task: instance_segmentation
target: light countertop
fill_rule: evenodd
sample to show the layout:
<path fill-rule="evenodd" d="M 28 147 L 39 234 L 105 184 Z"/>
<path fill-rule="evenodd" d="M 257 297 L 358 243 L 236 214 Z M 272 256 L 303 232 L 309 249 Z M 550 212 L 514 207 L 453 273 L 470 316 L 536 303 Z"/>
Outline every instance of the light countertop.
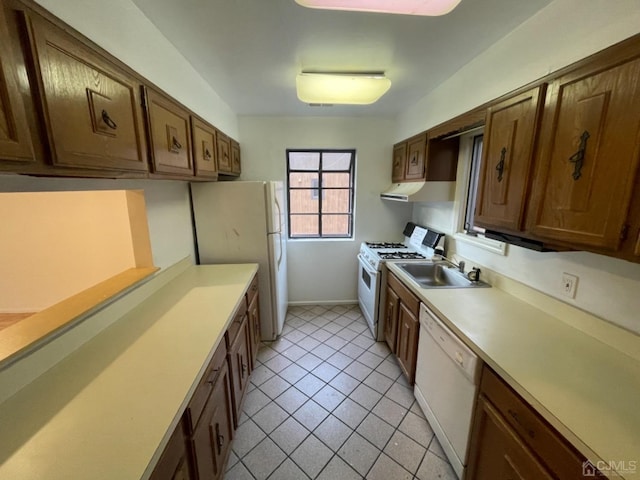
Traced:
<path fill-rule="evenodd" d="M 192 266 L 141 304 L 41 376 L 0 405 L 0 480 L 67 480 L 72 479 L 137 480 L 150 474 L 219 342 L 224 340 L 224 333 L 258 268 L 257 264 Z"/>
<path fill-rule="evenodd" d="M 457 289 L 423 289 L 391 261 L 387 266 L 471 348 L 500 375 L 550 423 L 590 460 L 610 462 L 637 462 L 637 472 L 624 474 L 625 479 L 640 479 L 640 362 L 631 357 L 529 304 L 497 288 Z"/>

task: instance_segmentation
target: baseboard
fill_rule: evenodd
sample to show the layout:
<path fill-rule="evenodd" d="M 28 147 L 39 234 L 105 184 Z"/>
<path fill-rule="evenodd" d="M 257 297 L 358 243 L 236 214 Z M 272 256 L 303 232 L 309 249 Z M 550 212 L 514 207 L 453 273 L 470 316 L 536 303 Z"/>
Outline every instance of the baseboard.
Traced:
<path fill-rule="evenodd" d="M 353 300 L 341 300 L 319 301 L 293 301 L 288 302 L 288 307 L 297 306 L 302 306 L 325 305 L 349 305 L 358 304 L 358 300 L 357 299 Z"/>

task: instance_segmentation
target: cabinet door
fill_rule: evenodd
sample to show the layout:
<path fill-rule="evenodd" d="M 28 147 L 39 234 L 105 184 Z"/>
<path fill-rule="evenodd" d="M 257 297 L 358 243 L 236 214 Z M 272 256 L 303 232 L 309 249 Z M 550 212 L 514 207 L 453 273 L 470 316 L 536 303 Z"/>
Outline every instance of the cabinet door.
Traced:
<path fill-rule="evenodd" d="M 393 289 L 387 286 L 386 291 L 385 316 L 384 333 L 385 340 L 392 353 L 396 353 L 397 339 L 398 313 L 399 305 L 400 301 L 399 297 Z"/>
<path fill-rule="evenodd" d="M 52 162 L 56 166 L 106 170 L 147 171 L 146 148 L 140 97 L 140 82 L 48 21 L 35 15 L 31 17 L 24 16 L 26 24 L 40 93 L 41 109 L 46 126 L 52 153 Z"/>
<path fill-rule="evenodd" d="M 582 68 L 551 83 L 546 99 L 540 154 L 537 159 L 534 195 L 534 210 L 528 222 L 529 229 L 540 237 L 559 240 L 573 244 L 616 250 L 619 246 L 623 232 L 640 155 L 640 67 L 640 58 L 597 73 Z"/>
<path fill-rule="evenodd" d="M 475 480 L 549 480 L 553 478 L 520 439 L 487 399 L 482 395 L 478 398 L 472 431 L 469 454 L 469 460 L 466 479 Z"/>
<path fill-rule="evenodd" d="M 170 99 L 147 87 L 146 92 L 146 104 L 150 138 L 150 150 L 153 172 L 175 174 L 183 176 L 193 176 L 194 169 L 193 167 L 189 113 L 182 107 Z"/>
<path fill-rule="evenodd" d="M 240 175 L 241 171 L 241 163 L 240 146 L 238 142 L 232 140 L 230 141 L 231 149 L 231 166 L 232 166 L 231 170 L 233 174 Z"/>
<path fill-rule="evenodd" d="M 0 159 L 21 162 L 34 162 L 34 157 L 24 105 L 19 91 L 15 74 L 17 70 L 10 48 L 10 40 L 5 21 L 4 9 L 0 8 Z"/>
<path fill-rule="evenodd" d="M 192 437 L 192 451 L 194 459 L 194 464 L 198 480 L 216 480 L 222 478 L 224 472 L 224 468 L 229 452 L 234 429 L 233 424 L 231 392 L 228 366 L 224 365 L 216 381 L 202 417 Z"/>
<path fill-rule="evenodd" d="M 407 157 L 405 173 L 405 180 L 419 180 L 424 178 L 425 174 L 426 135 L 427 134 L 422 134 L 408 140 L 407 145 Z"/>
<path fill-rule="evenodd" d="M 407 142 L 401 142 L 403 143 L 396 144 L 393 149 L 392 176 L 392 182 L 396 183 L 404 181 L 405 170 L 407 155 Z"/>
<path fill-rule="evenodd" d="M 417 358 L 417 353 L 419 329 L 419 321 L 410 309 L 400 301 L 399 305 L 397 343 L 397 349 L 396 353 L 401 367 L 410 385 L 414 384 Z"/>
<path fill-rule="evenodd" d="M 195 172 L 197 177 L 217 178 L 217 165 L 215 155 L 216 151 L 215 136 L 216 132 L 215 128 L 192 116 L 191 121 L 193 141 L 193 155 L 195 166 Z"/>
<path fill-rule="evenodd" d="M 479 180 L 475 216 L 475 223 L 480 226 L 505 228 L 511 231 L 520 231 L 523 227 L 524 209 L 528 196 L 528 188 L 531 175 L 532 158 L 543 91 L 544 87 L 538 87 L 526 93 L 500 103 L 488 109 L 484 138 L 483 155 Z"/>
<path fill-rule="evenodd" d="M 190 480 L 191 478 L 189 471 L 189 464 L 186 451 L 186 443 L 181 423 L 179 423 L 176 428 L 163 452 L 150 477 L 150 480 Z"/>
<path fill-rule="evenodd" d="M 252 371 L 255 366 L 258 351 L 261 339 L 260 332 L 259 298 L 257 294 L 253 296 L 248 308 L 248 314 L 250 338 L 250 350 L 251 360 L 250 365 Z"/>
<path fill-rule="evenodd" d="M 239 420 L 242 404 L 248 383 L 250 363 L 249 330 L 247 316 L 244 314 L 242 323 L 234 341 L 231 346 L 229 353 L 229 363 L 233 403 L 234 424 L 237 429 Z"/>
<path fill-rule="evenodd" d="M 231 146 L 229 137 L 217 130 L 216 142 L 217 148 L 217 152 L 218 172 L 228 174 L 232 173 Z"/>

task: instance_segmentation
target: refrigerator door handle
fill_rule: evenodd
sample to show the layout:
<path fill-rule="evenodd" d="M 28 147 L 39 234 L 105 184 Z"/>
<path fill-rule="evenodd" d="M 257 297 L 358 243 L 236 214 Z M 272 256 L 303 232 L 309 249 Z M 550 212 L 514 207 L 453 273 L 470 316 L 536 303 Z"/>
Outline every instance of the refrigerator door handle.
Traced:
<path fill-rule="evenodd" d="M 282 241 L 282 234 L 280 233 L 278 233 L 279 243 L 279 257 L 277 261 L 278 269 L 280 269 L 282 261 L 283 254 Z"/>
<path fill-rule="evenodd" d="M 278 228 L 277 230 L 278 232 L 282 232 L 282 210 L 278 201 L 277 197 L 275 198 L 274 199 L 274 204 L 277 211 L 278 224 Z"/>

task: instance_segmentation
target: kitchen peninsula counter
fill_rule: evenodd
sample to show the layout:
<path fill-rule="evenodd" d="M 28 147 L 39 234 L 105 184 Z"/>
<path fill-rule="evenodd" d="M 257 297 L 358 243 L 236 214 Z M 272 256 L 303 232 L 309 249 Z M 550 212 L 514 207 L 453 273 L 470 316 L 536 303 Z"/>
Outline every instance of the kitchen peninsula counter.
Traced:
<path fill-rule="evenodd" d="M 497 288 L 437 289 L 423 289 L 391 261 L 387 266 L 478 355 L 589 460 L 632 466 L 635 461 L 636 471 L 616 478 L 640 479 L 640 412 L 638 405 L 640 390 L 640 361 L 581 331 L 537 307 Z"/>
<path fill-rule="evenodd" d="M 0 480 L 65 480 L 74 479 L 135 480 L 148 477 L 163 450 L 199 380 L 239 306 L 258 268 L 258 264 L 191 266 L 117 321 L 0 405 Z"/>

